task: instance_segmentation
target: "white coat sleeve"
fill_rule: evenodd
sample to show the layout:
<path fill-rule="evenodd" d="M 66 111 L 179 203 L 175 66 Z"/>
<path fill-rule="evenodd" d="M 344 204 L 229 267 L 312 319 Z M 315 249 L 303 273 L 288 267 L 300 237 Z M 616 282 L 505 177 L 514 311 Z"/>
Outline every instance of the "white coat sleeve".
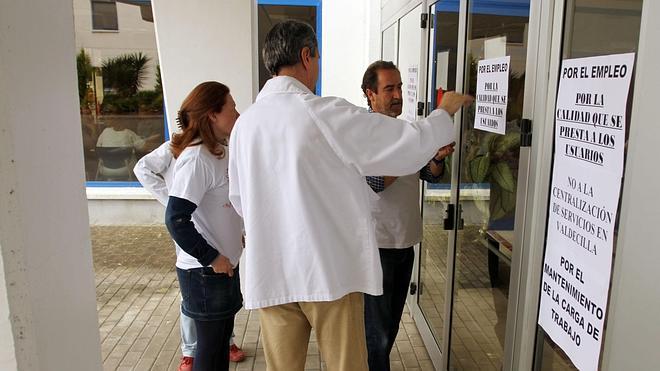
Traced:
<path fill-rule="evenodd" d="M 236 150 L 236 138 L 238 135 L 238 131 L 234 127 L 233 133 L 230 137 L 229 143 L 228 166 L 229 188 L 228 193 L 228 197 L 232 205 L 239 216 L 243 217 L 240 189 L 240 182 L 239 173 L 237 165 L 237 158 L 239 155 Z"/>
<path fill-rule="evenodd" d="M 167 206 L 168 200 L 168 192 L 167 185 L 164 178 L 167 172 L 171 171 L 170 166 L 173 157 L 169 147 L 169 141 L 164 143 L 153 151 L 141 158 L 137 163 L 133 170 L 137 178 L 144 188 L 152 194 L 163 206 Z"/>
<path fill-rule="evenodd" d="M 454 141 L 454 130 L 453 119 L 444 110 L 435 110 L 427 118 L 411 123 L 376 113 L 371 113 L 342 99 L 333 97 L 324 98 L 316 97 L 306 102 L 310 114 L 335 152 L 346 164 L 354 166 L 363 176 L 402 176 L 414 173 L 427 164 L 438 149 Z"/>

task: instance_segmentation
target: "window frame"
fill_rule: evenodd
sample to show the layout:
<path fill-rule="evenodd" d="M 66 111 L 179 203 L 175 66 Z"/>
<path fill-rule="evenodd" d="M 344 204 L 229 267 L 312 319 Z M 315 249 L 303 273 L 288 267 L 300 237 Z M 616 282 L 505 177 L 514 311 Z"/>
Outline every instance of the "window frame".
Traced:
<path fill-rule="evenodd" d="M 116 188 L 120 187 L 141 188 L 144 186 L 138 181 L 87 181 L 86 179 L 85 183 L 86 187 L 97 188 Z M 170 135 L 167 117 L 165 113 L 163 122 L 164 126 L 164 142 L 170 141 Z M 163 106 L 163 112 L 166 113 L 165 103 Z"/>
<path fill-rule="evenodd" d="M 319 56 L 320 54 L 322 57 L 322 0 L 257 0 L 257 6 L 264 5 L 294 6 L 316 7 L 316 32 Z M 320 96 L 322 89 L 322 66 L 319 64 L 319 75 L 316 86 L 315 93 Z"/>
<path fill-rule="evenodd" d="M 112 0 L 90 0 L 91 18 L 91 26 L 92 32 L 119 32 L 119 19 L 117 9 L 117 5 L 116 1 Z M 94 10 L 95 4 L 110 4 L 114 5 L 114 15 L 116 28 L 97 28 L 95 21 L 95 12 Z"/>

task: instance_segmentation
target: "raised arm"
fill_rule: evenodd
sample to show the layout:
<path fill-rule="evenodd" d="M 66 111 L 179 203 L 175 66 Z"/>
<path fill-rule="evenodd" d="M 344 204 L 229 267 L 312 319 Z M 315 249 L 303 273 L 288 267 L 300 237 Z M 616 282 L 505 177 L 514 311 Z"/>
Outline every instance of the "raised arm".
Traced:
<path fill-rule="evenodd" d="M 454 131 L 453 119 L 450 115 L 457 111 L 461 106 L 470 102 L 470 98 L 459 94 L 448 93 L 451 104 L 434 111 L 424 119 L 410 123 L 376 113 L 371 113 L 342 99 L 336 98 L 313 98 L 308 100 L 309 112 L 333 149 L 344 162 L 355 167 L 365 176 L 401 176 L 414 173 L 426 165 L 440 147 L 446 146 L 454 141 Z"/>

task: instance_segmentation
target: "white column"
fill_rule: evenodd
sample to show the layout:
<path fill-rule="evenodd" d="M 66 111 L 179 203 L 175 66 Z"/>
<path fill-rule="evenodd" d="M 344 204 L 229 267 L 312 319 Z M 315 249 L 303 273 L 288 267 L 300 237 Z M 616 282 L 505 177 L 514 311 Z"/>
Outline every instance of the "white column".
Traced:
<path fill-rule="evenodd" d="M 658 196 L 660 177 L 658 170 L 658 141 L 660 137 L 660 127 L 658 123 L 658 83 L 660 79 L 660 50 L 657 45 L 660 34 L 660 23 L 656 22 L 660 14 L 660 1 L 644 1 L 640 31 L 639 51 L 637 56 L 632 113 L 620 214 L 619 233 L 615 255 L 602 362 L 602 370 L 646 370 L 657 369 L 660 362 L 658 347 L 660 343 L 660 322 L 657 317 L 660 310 L 660 256 L 658 228 L 660 217 L 660 202 Z"/>
<path fill-rule="evenodd" d="M 95 290 L 84 183 L 81 128 L 77 92 L 72 3 L 52 0 L 43 0 L 38 3 L 15 0 L 2 2 L 0 42 L 0 251 L 2 266 L 0 270 L 0 370 L 99 370 L 101 362 Z"/>
<path fill-rule="evenodd" d="M 161 69 L 166 110 L 171 132 L 176 129 L 176 114 L 184 98 L 195 86 L 204 81 L 213 80 L 221 82 L 228 86 L 240 112 L 250 105 L 256 95 L 258 77 L 253 70 L 253 64 L 257 64 L 253 37 L 253 9 L 256 5 L 255 1 L 239 0 L 190 0 L 183 2 L 176 0 L 153 0 L 152 4 Z"/>
<path fill-rule="evenodd" d="M 366 107 L 367 102 L 361 90 L 362 77 L 368 65 L 378 59 L 380 55 L 380 1 L 372 0 L 356 2 L 352 0 L 323 1 L 322 10 L 322 96 L 338 96 L 346 99 L 354 104 Z"/>

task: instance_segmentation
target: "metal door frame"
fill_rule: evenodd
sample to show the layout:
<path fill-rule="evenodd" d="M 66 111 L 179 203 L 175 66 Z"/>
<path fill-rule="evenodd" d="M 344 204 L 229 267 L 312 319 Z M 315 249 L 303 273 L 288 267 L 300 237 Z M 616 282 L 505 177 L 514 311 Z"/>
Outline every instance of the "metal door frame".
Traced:
<path fill-rule="evenodd" d="M 547 206 L 542 203 L 546 200 L 551 163 L 552 125 L 542 125 L 552 121 L 552 109 L 555 95 L 547 92 L 556 90 L 556 79 L 549 78 L 549 71 L 557 70 L 562 26 L 563 1 L 530 0 L 523 118 L 533 120 L 532 147 L 521 148 L 519 166 L 514 251 L 520 252 L 512 256 L 504 356 L 504 370 L 531 369 L 534 351 L 535 328 L 539 295 L 538 289 L 542 258 Z M 442 344 L 437 344 L 418 304 L 419 292 L 408 297 L 409 308 L 431 359 L 436 369 L 444 370 L 448 369 L 455 268 L 454 261 L 457 231 L 448 235 L 447 280 L 445 300 L 445 321 Z M 465 78 L 465 52 L 467 37 L 468 0 L 460 0 L 456 87 L 457 91 L 463 91 Z M 426 69 L 425 82 L 429 83 L 428 59 L 432 41 L 429 27 L 421 30 L 423 39 L 419 67 Z M 456 205 L 458 201 L 458 184 L 459 156 L 455 156 L 452 165 L 450 202 Z M 424 12 L 430 13 L 430 8 L 439 1 L 429 0 L 414 3 L 413 7 L 407 6 L 403 15 L 421 3 Z M 420 248 L 417 244 L 413 277 L 413 282 L 419 282 L 420 260 Z M 461 112 L 455 114 L 457 146 L 461 146 Z M 397 22 L 402 15 L 398 14 L 387 25 Z M 423 95 L 429 101 L 427 88 Z"/>

